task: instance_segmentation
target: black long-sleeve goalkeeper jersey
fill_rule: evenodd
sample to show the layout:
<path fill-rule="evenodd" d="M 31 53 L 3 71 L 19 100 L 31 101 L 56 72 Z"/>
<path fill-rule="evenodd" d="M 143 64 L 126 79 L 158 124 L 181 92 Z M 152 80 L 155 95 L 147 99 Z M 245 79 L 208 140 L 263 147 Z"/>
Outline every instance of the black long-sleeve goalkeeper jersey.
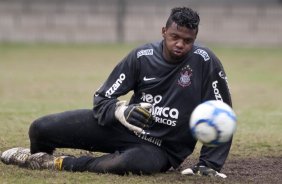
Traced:
<path fill-rule="evenodd" d="M 178 167 L 181 163 L 194 149 L 196 141 L 192 136 L 189 127 L 189 119 L 192 112 L 195 107 L 202 102 L 213 99 L 222 100 L 231 106 L 231 99 L 224 70 L 219 60 L 209 49 L 195 45 L 179 64 L 169 64 L 163 56 L 163 41 L 144 45 L 130 52 L 114 69 L 104 84 L 96 91 L 94 99 L 94 115 L 98 120 L 99 124 L 106 126 L 111 126 L 111 124 L 118 123 L 114 115 L 115 107 L 118 97 L 126 94 L 130 91 L 134 91 L 129 104 L 144 102 L 151 103 L 153 106 L 151 112 L 155 117 L 156 122 L 153 127 L 146 130 L 147 135 L 136 135 L 143 139 L 163 148 L 168 153 L 171 163 L 174 168 Z M 231 141 L 223 145 L 213 148 L 203 146 L 201 152 L 200 163 L 206 165 L 219 171 L 222 167 L 227 157 L 231 145 Z"/>

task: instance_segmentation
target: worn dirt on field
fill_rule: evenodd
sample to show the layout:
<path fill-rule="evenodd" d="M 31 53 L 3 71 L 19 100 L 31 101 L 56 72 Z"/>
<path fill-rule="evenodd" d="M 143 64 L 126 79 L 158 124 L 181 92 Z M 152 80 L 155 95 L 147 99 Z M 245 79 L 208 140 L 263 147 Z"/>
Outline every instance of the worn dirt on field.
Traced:
<path fill-rule="evenodd" d="M 162 183 L 224 183 L 238 183 L 243 184 L 247 183 L 276 184 L 282 184 L 282 156 L 279 155 L 275 157 L 268 156 L 270 157 L 263 156 L 257 157 L 241 157 L 237 158 L 233 156 L 233 157 L 228 158 L 221 172 L 227 175 L 227 179 L 217 178 L 213 178 L 197 176 L 186 176 L 180 175 L 180 171 L 193 165 L 197 163 L 197 157 L 193 156 L 187 158 L 177 170 L 169 170 L 166 174 L 156 175 L 150 177 L 155 177 L 156 181 Z M 83 151 L 78 151 L 77 156 L 87 155 L 92 156 L 97 156 L 98 153 L 90 152 L 82 150 Z M 56 154 L 60 155 L 60 154 L 64 155 L 64 153 L 57 153 Z"/>
<path fill-rule="evenodd" d="M 208 182 L 215 183 L 221 182 L 228 183 L 262 183 L 264 184 L 269 183 L 274 184 L 278 183 L 282 183 L 282 157 L 261 157 L 257 158 L 245 158 L 231 159 L 227 160 L 223 169 L 222 168 L 222 172 L 228 176 L 226 179 L 218 180 L 211 180 Z M 186 168 L 197 162 L 196 160 L 186 159 L 180 168 Z M 198 183 L 204 182 L 203 180 Z"/>

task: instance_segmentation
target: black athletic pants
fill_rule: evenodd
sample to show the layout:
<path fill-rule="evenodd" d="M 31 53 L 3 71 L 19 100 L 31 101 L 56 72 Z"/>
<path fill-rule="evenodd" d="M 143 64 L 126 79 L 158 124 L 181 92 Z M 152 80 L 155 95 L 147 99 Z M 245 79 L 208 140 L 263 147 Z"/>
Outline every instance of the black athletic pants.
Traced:
<path fill-rule="evenodd" d="M 71 148 L 108 153 L 100 157 L 82 156 L 78 158 L 72 157 L 68 157 L 63 160 L 63 169 L 69 171 L 85 171 L 101 173 L 106 173 L 125 174 L 129 173 L 138 174 L 149 174 L 166 171 L 171 167 L 166 152 L 159 147 L 141 139 L 132 133 L 119 123 L 116 123 L 112 126 L 104 126 L 98 125 L 97 121 L 93 116 L 93 111 L 88 109 L 83 109 L 48 115 L 34 121 L 30 127 L 29 132 L 31 147 L 31 153 L 44 152 L 50 153 L 51 155 L 56 148 Z"/>

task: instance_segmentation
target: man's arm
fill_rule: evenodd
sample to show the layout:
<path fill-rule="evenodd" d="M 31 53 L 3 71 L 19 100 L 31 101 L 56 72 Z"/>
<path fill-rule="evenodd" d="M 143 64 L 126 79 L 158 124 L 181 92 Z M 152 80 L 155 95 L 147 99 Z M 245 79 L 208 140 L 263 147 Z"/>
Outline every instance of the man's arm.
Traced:
<path fill-rule="evenodd" d="M 209 100 L 219 100 L 223 101 L 229 105 L 232 106 L 231 96 L 229 90 L 227 79 L 226 75 L 223 68 L 219 62 L 218 60 L 218 65 L 217 67 L 212 69 L 211 73 L 206 77 L 206 82 L 204 83 L 203 90 L 204 92 L 202 97 L 203 101 L 203 102 Z M 229 152 L 231 146 L 232 140 L 228 142 L 220 145 L 216 147 L 212 147 L 202 146 L 198 165 L 203 165 L 213 169 L 217 171 L 220 171 L 224 164 Z"/>
<path fill-rule="evenodd" d="M 136 60 L 135 53 L 133 50 L 129 55 L 122 60 L 112 71 L 107 79 L 99 89 L 95 92 L 93 101 L 94 107 L 93 106 L 94 117 L 98 119 L 98 123 L 101 125 L 110 125 L 118 121 L 115 116 L 116 105 L 118 101 L 118 97 L 122 96 L 126 94 L 130 91 L 133 90 L 136 83 Z"/>
<path fill-rule="evenodd" d="M 126 101 L 119 101 L 117 97 L 124 95 L 135 88 L 138 83 L 138 74 L 139 74 L 137 66 L 138 61 L 136 57 L 136 52 L 132 51 L 129 55 L 120 62 L 114 69 L 106 81 L 96 92 L 94 96 L 94 106 L 93 110 L 95 119 L 97 117 L 99 125 L 106 125 L 110 126 L 115 123 L 120 123 L 131 131 L 140 134 L 146 134 L 145 129 L 152 126 L 154 122 L 151 114 L 149 111 L 152 105 L 147 103 L 131 104 L 126 105 Z"/>

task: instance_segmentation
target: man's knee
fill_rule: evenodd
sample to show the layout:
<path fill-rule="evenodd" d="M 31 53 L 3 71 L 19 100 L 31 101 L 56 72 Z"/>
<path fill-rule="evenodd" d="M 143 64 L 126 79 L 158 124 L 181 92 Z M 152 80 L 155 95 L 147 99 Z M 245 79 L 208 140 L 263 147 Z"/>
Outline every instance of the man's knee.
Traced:
<path fill-rule="evenodd" d="M 46 121 L 44 120 L 47 118 L 42 117 L 44 118 L 35 119 L 37 120 L 33 121 L 29 128 L 29 136 L 31 140 L 35 140 L 41 138 L 39 137 L 43 135 L 44 127 L 46 125 L 44 125 Z"/>
<path fill-rule="evenodd" d="M 42 152 L 50 153 L 51 154 L 53 152 L 54 148 L 48 144 L 48 125 L 51 120 L 51 119 L 47 117 L 44 117 L 34 120 L 30 126 L 29 130 L 30 146 L 31 153 Z"/>

